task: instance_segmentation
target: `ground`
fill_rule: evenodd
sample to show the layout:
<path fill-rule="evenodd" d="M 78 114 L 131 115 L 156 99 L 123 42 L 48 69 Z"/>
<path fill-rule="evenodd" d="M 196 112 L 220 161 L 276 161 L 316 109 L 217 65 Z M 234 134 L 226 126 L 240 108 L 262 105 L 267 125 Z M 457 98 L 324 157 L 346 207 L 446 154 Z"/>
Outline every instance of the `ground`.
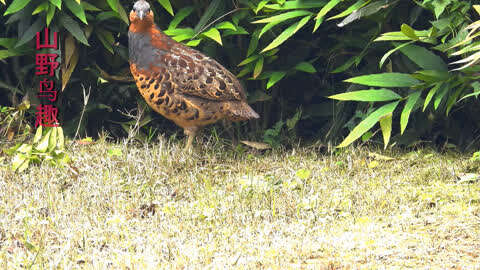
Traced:
<path fill-rule="evenodd" d="M 65 269 L 77 268 L 96 269 L 321 269 L 480 269 L 480 182 L 477 176 L 480 161 L 470 161 L 471 155 L 452 153 L 441 154 L 427 149 L 381 151 L 376 148 L 349 148 L 326 154 L 315 147 L 259 152 L 238 149 L 205 137 L 202 145 L 197 142 L 193 154 L 182 152 L 183 142 L 173 139 L 164 139 L 146 144 L 109 143 L 103 138 L 92 144 L 70 143 L 67 149 L 73 163 L 62 168 L 53 167 L 45 163 L 19 174 L 9 170 L 9 158 L 0 159 L 0 268 Z"/>

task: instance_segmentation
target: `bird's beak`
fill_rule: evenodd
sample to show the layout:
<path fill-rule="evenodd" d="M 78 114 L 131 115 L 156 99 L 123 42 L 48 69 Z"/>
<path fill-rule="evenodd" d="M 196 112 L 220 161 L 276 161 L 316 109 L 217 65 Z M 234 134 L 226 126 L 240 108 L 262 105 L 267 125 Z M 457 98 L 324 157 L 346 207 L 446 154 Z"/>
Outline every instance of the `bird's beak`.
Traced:
<path fill-rule="evenodd" d="M 137 14 L 138 16 L 141 20 L 145 17 L 146 14 L 145 11 L 141 10 L 140 11 L 139 10 Z"/>

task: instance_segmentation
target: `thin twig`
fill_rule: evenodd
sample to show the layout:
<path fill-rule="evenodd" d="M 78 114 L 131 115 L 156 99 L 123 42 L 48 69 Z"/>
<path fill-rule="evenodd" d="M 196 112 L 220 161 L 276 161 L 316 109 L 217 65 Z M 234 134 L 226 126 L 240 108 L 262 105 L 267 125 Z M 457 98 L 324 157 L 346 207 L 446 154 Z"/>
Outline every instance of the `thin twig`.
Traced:
<path fill-rule="evenodd" d="M 75 139 L 77 138 L 79 131 L 83 118 L 86 108 L 86 107 L 88 103 L 91 91 L 91 86 L 89 87 L 88 94 L 86 94 L 84 85 L 82 83 L 82 87 L 84 99 L 84 103 L 83 108 L 81 113 L 79 122 L 77 128 L 74 138 Z"/>
<path fill-rule="evenodd" d="M 242 9 L 246 9 L 244 8 L 240 8 L 236 7 L 236 8 L 224 14 L 213 21 L 205 26 L 189 40 L 192 40 L 198 36 L 201 33 L 215 23 L 225 17 Z"/>

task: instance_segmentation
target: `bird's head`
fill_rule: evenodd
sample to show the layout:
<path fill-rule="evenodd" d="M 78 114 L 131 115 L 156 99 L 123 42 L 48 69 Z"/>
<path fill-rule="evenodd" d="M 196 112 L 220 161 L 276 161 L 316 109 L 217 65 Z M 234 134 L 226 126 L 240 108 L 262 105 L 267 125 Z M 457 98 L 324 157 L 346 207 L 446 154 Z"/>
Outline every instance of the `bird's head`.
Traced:
<path fill-rule="evenodd" d="M 151 11 L 149 3 L 144 0 L 139 0 L 134 3 L 133 8 L 129 16 L 131 24 L 132 23 L 153 24 L 153 12 Z"/>

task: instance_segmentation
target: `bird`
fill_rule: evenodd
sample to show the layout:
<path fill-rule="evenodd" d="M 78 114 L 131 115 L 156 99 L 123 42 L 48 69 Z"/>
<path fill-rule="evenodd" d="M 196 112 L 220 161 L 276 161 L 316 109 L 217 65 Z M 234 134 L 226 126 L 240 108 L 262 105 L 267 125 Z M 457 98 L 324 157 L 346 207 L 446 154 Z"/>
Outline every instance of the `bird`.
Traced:
<path fill-rule="evenodd" d="M 236 121 L 244 121 L 261 117 L 248 105 L 244 88 L 235 76 L 217 61 L 190 47 L 175 41 L 161 31 L 154 21 L 154 15 L 148 2 L 144 0 L 138 0 L 134 4 L 129 16 L 130 23 L 128 34 L 129 60 L 130 69 L 138 89 L 148 105 L 155 111 L 170 120 L 183 129 L 186 136 L 188 136 L 185 149 L 191 149 L 193 141 L 198 131 L 203 127 L 221 120 Z"/>

